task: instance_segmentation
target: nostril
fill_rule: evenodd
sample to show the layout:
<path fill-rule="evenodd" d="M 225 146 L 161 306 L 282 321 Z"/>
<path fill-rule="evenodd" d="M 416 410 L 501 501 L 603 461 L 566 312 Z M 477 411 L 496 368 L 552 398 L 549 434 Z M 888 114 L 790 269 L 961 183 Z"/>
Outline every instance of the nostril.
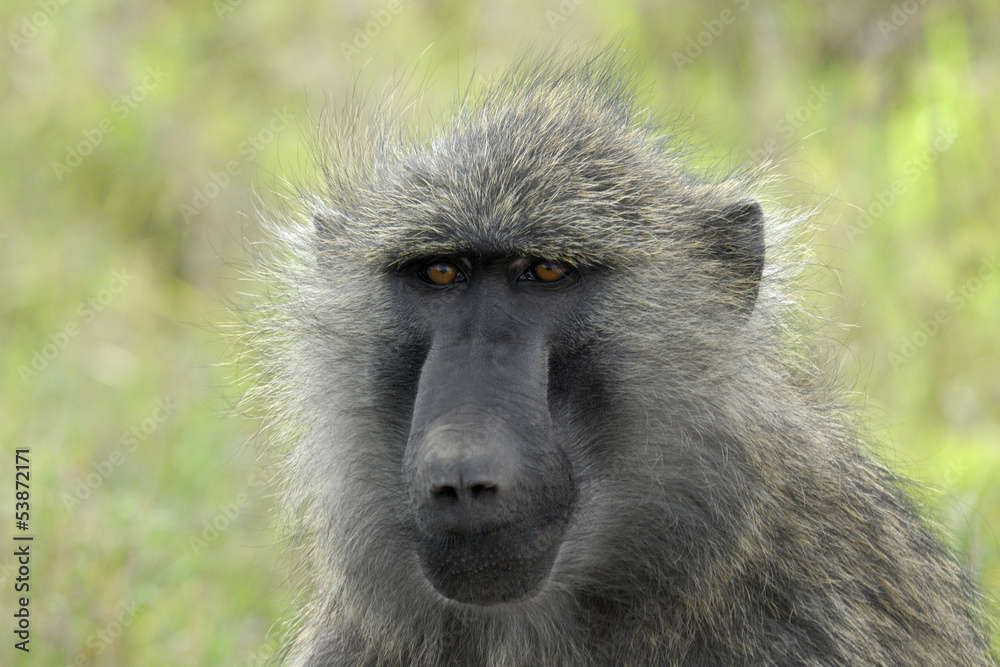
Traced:
<path fill-rule="evenodd" d="M 458 493 L 454 486 L 439 486 L 432 489 L 431 494 L 434 500 L 449 502 L 455 502 L 458 498 Z"/>
<path fill-rule="evenodd" d="M 436 486 L 430 490 L 431 499 L 436 502 L 448 504 L 464 500 L 465 502 L 479 500 L 485 501 L 490 500 L 498 494 L 500 487 L 491 483 L 477 483 L 466 487 L 459 487 L 452 485 L 444 485 Z"/>
<path fill-rule="evenodd" d="M 480 484 L 475 484 L 470 487 L 470 494 L 473 499 L 486 499 L 495 496 L 499 490 L 496 485 L 485 483 L 478 483 Z"/>

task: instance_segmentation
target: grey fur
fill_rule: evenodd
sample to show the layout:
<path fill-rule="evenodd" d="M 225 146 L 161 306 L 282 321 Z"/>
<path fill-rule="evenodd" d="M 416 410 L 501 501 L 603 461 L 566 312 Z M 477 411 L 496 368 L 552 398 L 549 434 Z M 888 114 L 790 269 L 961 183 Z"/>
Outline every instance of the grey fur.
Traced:
<path fill-rule="evenodd" d="M 791 287 L 798 262 L 788 240 L 801 227 L 802 215 L 767 203 L 759 173 L 706 182 L 691 175 L 680 152 L 635 104 L 630 76 L 612 57 L 600 56 L 575 66 L 548 59 L 517 65 L 505 77 L 458 104 L 451 117 L 426 137 L 402 125 L 390 102 L 368 111 L 355 107 L 336 122 L 320 191 L 305 196 L 304 210 L 273 221 L 271 245 L 259 256 L 260 277 L 277 291 L 253 322 L 252 347 L 259 352 L 261 380 L 251 395 L 269 405 L 273 440 L 289 444 L 285 495 L 311 590 L 288 659 L 293 665 L 821 665 L 976 666 L 994 664 L 982 631 L 976 598 L 959 568 L 918 517 L 893 474 L 866 454 L 854 415 L 841 408 L 809 357 Z M 416 376 L 403 370 L 410 333 L 391 310 L 385 276 L 411 259 L 472 253 L 543 257 L 605 268 L 613 278 L 575 327 L 587 333 L 594 392 L 606 392 L 603 411 L 580 419 L 553 403 L 575 436 L 567 445 L 580 497 L 551 575 L 538 596 L 488 608 L 459 604 L 439 596 L 424 578 L 409 540 L 413 523 L 400 473 Z M 748 197 L 766 204 L 767 261 L 753 312 L 739 314 L 740 288 L 715 256 L 704 222 Z"/>

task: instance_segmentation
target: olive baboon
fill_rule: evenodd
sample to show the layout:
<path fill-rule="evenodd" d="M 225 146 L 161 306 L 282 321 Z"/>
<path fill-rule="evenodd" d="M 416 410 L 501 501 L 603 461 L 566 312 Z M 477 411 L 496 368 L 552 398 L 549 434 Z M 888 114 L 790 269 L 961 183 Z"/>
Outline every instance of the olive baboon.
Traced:
<path fill-rule="evenodd" d="M 426 137 L 395 122 L 388 108 L 344 114 L 324 164 L 322 190 L 306 197 L 305 211 L 274 225 L 279 256 L 264 264 L 265 280 L 282 288 L 256 324 L 264 376 L 257 389 L 274 408 L 278 438 L 289 441 L 287 495 L 312 592 L 287 658 L 295 665 L 744 665 L 993 665 L 975 596 L 960 569 L 918 517 L 892 473 L 865 454 L 858 426 L 811 363 L 791 301 L 786 238 L 797 215 L 760 206 L 759 178 L 751 172 L 713 181 L 693 176 L 682 155 L 636 106 L 630 79 L 610 56 L 571 66 L 549 59 L 519 66 L 480 93 L 460 102 L 452 118 Z"/>

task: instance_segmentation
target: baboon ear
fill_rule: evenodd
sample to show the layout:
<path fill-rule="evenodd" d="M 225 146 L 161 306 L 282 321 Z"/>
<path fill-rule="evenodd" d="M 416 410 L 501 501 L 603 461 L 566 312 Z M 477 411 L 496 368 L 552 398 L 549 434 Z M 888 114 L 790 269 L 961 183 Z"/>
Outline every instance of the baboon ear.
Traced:
<path fill-rule="evenodd" d="M 763 271 L 765 253 L 763 211 L 759 203 L 751 199 L 744 199 L 728 206 L 710 220 L 708 231 L 710 235 L 710 252 L 725 266 L 724 273 L 731 276 L 731 283 L 724 287 L 737 296 L 740 310 L 746 316 L 753 310 L 758 294 Z"/>

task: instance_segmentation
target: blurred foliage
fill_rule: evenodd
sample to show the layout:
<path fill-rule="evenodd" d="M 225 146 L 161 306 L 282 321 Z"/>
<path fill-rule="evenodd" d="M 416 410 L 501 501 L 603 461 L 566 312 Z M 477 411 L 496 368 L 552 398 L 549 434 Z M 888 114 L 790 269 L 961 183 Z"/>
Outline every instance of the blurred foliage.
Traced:
<path fill-rule="evenodd" d="M 640 57 L 643 86 L 652 104 L 684 122 L 686 135 L 718 167 L 777 155 L 777 199 L 818 207 L 816 261 L 833 280 L 819 288 L 816 307 L 844 326 L 823 331 L 844 352 L 838 374 L 862 396 L 877 449 L 890 464 L 920 482 L 918 497 L 933 512 L 990 601 L 1000 597 L 1000 357 L 997 345 L 1000 305 L 997 255 L 1000 202 L 1000 9 L 993 0 L 784 3 L 762 0 L 715 0 L 685 5 L 634 0 L 298 2 L 13 0 L 0 6 L 5 45 L 0 50 L 0 338 L 5 372 L 0 380 L 0 441 L 8 472 L 15 448 L 30 447 L 32 462 L 32 653 L 14 656 L 9 634 L 0 651 L 2 664 L 70 665 L 259 664 L 292 604 L 278 556 L 266 468 L 251 443 L 253 425 L 231 414 L 234 370 L 217 365 L 238 355 L 214 330 L 230 319 L 220 297 L 242 289 L 224 259 L 240 258 L 255 190 L 280 192 L 309 171 L 310 137 L 329 98 L 336 107 L 354 87 L 374 91 L 406 71 L 427 85 L 427 108 L 442 109 L 475 73 L 496 71 L 527 46 L 598 44 L 618 37 L 625 52 Z M 8 548 L 0 558 L 0 616 L 11 619 L 13 559 Z M 12 484 L 0 484 L 3 540 L 9 533 Z"/>

